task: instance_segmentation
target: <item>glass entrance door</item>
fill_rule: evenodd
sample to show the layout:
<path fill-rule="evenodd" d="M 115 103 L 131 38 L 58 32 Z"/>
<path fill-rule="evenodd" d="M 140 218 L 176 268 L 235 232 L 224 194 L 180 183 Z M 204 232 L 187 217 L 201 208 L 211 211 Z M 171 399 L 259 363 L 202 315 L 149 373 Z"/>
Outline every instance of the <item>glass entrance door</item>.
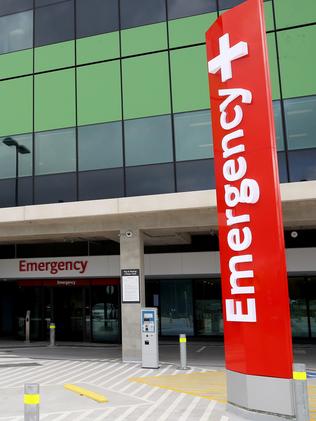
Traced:
<path fill-rule="evenodd" d="M 69 341 L 83 341 L 83 337 L 85 326 L 85 321 L 84 312 L 85 308 L 84 303 L 84 288 L 76 287 L 56 287 L 54 290 L 53 306 L 54 310 L 54 319 L 56 326 L 56 340 Z"/>

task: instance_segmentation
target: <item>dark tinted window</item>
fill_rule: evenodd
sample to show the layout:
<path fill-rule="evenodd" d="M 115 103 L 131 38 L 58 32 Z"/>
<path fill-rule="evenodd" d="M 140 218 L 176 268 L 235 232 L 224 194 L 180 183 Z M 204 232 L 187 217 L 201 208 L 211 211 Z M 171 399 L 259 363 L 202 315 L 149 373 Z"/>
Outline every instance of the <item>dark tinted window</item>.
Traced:
<path fill-rule="evenodd" d="M 30 10 L 23 12 L 0 17 L 0 54 L 31 48 L 33 47 L 33 11 Z"/>
<path fill-rule="evenodd" d="M 208 160 L 200 160 L 184 162 L 179 162 L 176 164 L 177 176 L 177 189 L 179 192 L 184 191 L 205 190 L 208 189 L 215 189 L 215 184 L 214 169 L 213 158 Z"/>
<path fill-rule="evenodd" d="M 289 159 L 289 163 L 290 181 L 294 182 L 295 181 L 301 181 L 316 180 L 316 149 L 305 149 L 303 150 L 289 151 L 288 154 Z"/>
<path fill-rule="evenodd" d="M 74 0 L 68 0 L 61 2 L 52 4 L 45 6 L 38 6 L 35 11 L 35 47 L 39 46 L 49 44 L 70 40 L 74 38 Z"/>
<path fill-rule="evenodd" d="M 7 179 L 5 180 L 0 180 L 0 207 L 10 207 L 15 206 L 15 201 L 16 203 L 15 196 L 15 179 Z"/>
<path fill-rule="evenodd" d="M 29 10 L 33 8 L 33 0 L 1 0 L 0 3 L 0 15 L 6 15 L 23 11 Z"/>
<path fill-rule="evenodd" d="M 51 175 L 43 176 L 39 176 L 35 177 L 35 203 L 37 204 L 46 203 L 67 202 L 76 201 L 76 173 L 66 173 L 64 174 Z"/>
<path fill-rule="evenodd" d="M 134 167 L 126 167 L 126 174 L 127 196 L 131 196 L 155 194 L 169 193 L 174 192 L 174 171 L 173 164 L 164 164 L 160 165 L 154 165 Z"/>
<path fill-rule="evenodd" d="M 118 169 L 110 169 L 106 170 L 90 171 L 79 173 L 79 200 L 91 200 L 98 199 L 109 198 L 124 197 L 124 191 L 123 168 Z"/>
<path fill-rule="evenodd" d="M 239 4 L 244 2 L 246 0 L 219 0 L 219 8 L 220 10 L 225 9 L 227 9 L 235 6 Z"/>
<path fill-rule="evenodd" d="M 18 205 L 21 206 L 31 205 L 32 204 L 33 196 L 33 186 L 32 177 L 22 177 L 24 178 L 19 178 L 18 191 Z"/>
<path fill-rule="evenodd" d="M 84 37 L 118 30 L 119 23 L 118 0 L 77 0 L 76 15 L 77 13 L 77 37 Z"/>
<path fill-rule="evenodd" d="M 168 19 L 172 19 L 206 13 L 209 12 L 213 12 L 217 10 L 216 0 L 168 0 Z"/>
<path fill-rule="evenodd" d="M 141 25 L 150 24 L 163 21 L 166 19 L 165 0 L 121 0 L 121 25 L 123 29 Z"/>
<path fill-rule="evenodd" d="M 283 183 L 288 182 L 287 170 L 286 165 L 286 157 L 285 152 L 278 152 L 277 156 L 278 160 L 278 164 L 279 178 L 280 183 Z"/>

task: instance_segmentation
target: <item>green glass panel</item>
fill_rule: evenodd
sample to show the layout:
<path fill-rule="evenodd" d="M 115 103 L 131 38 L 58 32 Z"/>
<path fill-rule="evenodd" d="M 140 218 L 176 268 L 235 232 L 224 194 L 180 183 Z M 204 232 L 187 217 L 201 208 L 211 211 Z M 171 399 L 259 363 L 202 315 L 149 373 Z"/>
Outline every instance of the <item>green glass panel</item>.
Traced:
<path fill-rule="evenodd" d="M 275 7 L 276 21 L 276 27 L 279 28 L 295 26 L 300 24 L 315 23 L 316 21 L 316 4 L 315 0 L 274 0 Z"/>
<path fill-rule="evenodd" d="M 301 28 L 283 31 L 277 34 L 278 38 L 279 53 L 281 73 L 281 79 L 283 95 L 284 98 L 310 95 L 316 93 L 315 73 L 316 63 L 315 45 L 316 39 L 316 26 L 310 26 Z"/>
<path fill-rule="evenodd" d="M 99 35 L 83 38 L 77 40 L 77 64 L 82 64 L 94 62 L 111 59 L 119 57 L 119 31 L 110 33 Z"/>
<path fill-rule="evenodd" d="M 33 50 L 31 49 L 0 55 L 0 79 L 30 74 L 33 73 Z"/>
<path fill-rule="evenodd" d="M 78 124 L 83 125 L 101 122 L 106 122 L 118 120 L 122 119 L 121 104 L 121 94 L 120 71 L 120 66 L 119 61 L 112 61 L 110 62 L 81 67 L 77 69 L 78 97 L 77 96 L 78 106 Z"/>
<path fill-rule="evenodd" d="M 45 46 L 36 48 L 35 50 L 35 71 L 38 72 L 54 69 L 73 66 L 74 64 L 74 55 L 75 45 L 74 41 L 67 41 L 69 42 L 64 42 Z"/>
<path fill-rule="evenodd" d="M 272 33 L 271 34 L 267 34 L 267 40 L 269 59 L 270 72 L 270 76 L 272 92 L 272 98 L 273 100 L 278 99 L 280 99 L 280 94 L 279 73 L 277 59 L 276 46 L 275 35 L 276 34 Z"/>
<path fill-rule="evenodd" d="M 171 20 L 169 23 L 169 42 L 171 48 L 187 45 L 201 43 L 205 43 L 205 34 L 208 29 L 211 25 L 217 18 L 217 13 L 209 13 L 180 19 Z"/>
<path fill-rule="evenodd" d="M 207 66 L 206 49 L 204 45 L 202 46 L 187 48 L 171 52 L 171 62 L 172 84 L 173 102 L 174 112 L 190 111 L 195 110 L 208 108 L 210 107 Z"/>
<path fill-rule="evenodd" d="M 74 126 L 76 122 L 75 117 L 75 70 L 70 69 L 35 76 L 35 131 L 41 131 L 59 128 Z"/>
<path fill-rule="evenodd" d="M 147 52 L 160 50 L 167 49 L 167 29 L 165 21 L 164 23 L 160 23 L 151 25 L 147 25 L 139 27 L 128 29 L 121 31 L 122 51 L 122 55 L 125 56 L 137 54 Z"/>
<path fill-rule="evenodd" d="M 20 134 L 30 132 L 32 132 L 33 88 L 33 78 L 31 76 L 10 80 L 0 82 L 0 95 L 1 101 L 0 124 L 0 136 L 5 136 L 13 134 Z"/>
<path fill-rule="evenodd" d="M 266 25 L 266 29 L 267 31 L 274 30 L 275 27 L 274 22 L 273 12 L 272 1 L 266 1 L 264 4 L 265 21 Z"/>
<path fill-rule="evenodd" d="M 140 57 L 127 59 L 123 60 L 123 83 L 124 105 L 124 118 L 127 119 L 155 115 L 167 114 L 170 113 L 170 95 L 168 61 L 168 53 L 158 53 Z"/>

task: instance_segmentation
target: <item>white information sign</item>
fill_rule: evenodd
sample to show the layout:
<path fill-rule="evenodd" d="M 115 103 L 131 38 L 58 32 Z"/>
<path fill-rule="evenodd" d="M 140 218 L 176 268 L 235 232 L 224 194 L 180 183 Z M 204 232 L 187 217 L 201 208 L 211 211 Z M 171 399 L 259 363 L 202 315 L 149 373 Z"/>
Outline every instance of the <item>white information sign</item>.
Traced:
<path fill-rule="evenodd" d="M 121 273 L 122 283 L 122 302 L 129 303 L 138 303 L 140 302 L 139 279 L 139 269 L 123 269 Z"/>

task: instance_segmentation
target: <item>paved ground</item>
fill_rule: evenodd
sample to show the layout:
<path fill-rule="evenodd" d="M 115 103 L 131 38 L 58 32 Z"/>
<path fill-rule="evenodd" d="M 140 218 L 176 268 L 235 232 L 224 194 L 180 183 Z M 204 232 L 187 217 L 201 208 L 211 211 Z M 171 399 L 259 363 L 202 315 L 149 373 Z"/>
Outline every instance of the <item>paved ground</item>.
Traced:
<path fill-rule="evenodd" d="M 44 346 L 21 347 L 22 343 L 0 343 L 0 421 L 23 421 L 23 385 L 27 382 L 38 382 L 41 387 L 41 420 L 50 421 L 100 421 L 105 420 L 126 421 L 210 421 L 240 421 L 241 419 L 225 411 L 225 379 L 223 349 L 222 344 L 189 343 L 188 361 L 191 369 L 185 372 L 178 370 L 178 344 L 165 343 L 160 346 L 160 360 L 164 361 L 159 370 L 142 369 L 139 364 L 125 364 L 120 361 L 120 346 L 85 347 L 72 344 L 51 348 Z M 101 404 L 64 389 L 65 383 L 72 383 L 107 396 L 110 402 Z M 313 370 L 316 366 L 316 348 L 312 346 L 295 346 L 295 359 L 299 362 L 305 362 L 313 375 Z M 310 378 L 309 386 L 311 411 L 311 419 L 316 421 L 316 378 Z"/>

